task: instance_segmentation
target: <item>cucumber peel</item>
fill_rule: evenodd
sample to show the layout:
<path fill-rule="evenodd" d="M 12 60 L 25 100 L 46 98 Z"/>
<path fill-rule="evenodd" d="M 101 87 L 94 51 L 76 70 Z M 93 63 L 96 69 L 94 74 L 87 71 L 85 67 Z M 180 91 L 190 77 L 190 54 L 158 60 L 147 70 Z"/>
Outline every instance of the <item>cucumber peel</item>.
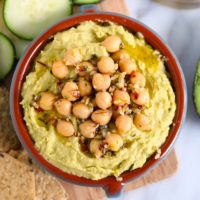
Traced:
<path fill-rule="evenodd" d="M 20 38 L 27 40 L 32 40 L 40 33 L 55 23 L 67 16 L 72 14 L 72 0 L 13 0 L 5 0 L 3 8 L 3 15 L 4 21 L 8 29 L 14 34 Z"/>
<path fill-rule="evenodd" d="M 103 0 L 73 0 L 73 4 L 79 5 L 84 4 L 94 4 L 99 3 Z"/>
<path fill-rule="evenodd" d="M 200 62 L 199 60 L 197 67 L 196 76 L 195 74 L 194 89 L 194 101 L 196 108 L 197 114 L 200 115 Z"/>
<path fill-rule="evenodd" d="M 11 70 L 14 63 L 15 57 L 15 49 L 13 44 L 9 38 L 7 36 L 0 32 L 0 80 L 2 80 Z"/>

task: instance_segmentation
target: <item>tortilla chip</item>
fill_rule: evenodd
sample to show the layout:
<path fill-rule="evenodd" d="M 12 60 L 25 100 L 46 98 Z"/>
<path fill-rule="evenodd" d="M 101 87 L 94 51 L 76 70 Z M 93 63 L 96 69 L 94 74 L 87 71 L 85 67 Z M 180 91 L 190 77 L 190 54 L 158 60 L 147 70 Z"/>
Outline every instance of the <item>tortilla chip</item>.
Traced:
<path fill-rule="evenodd" d="M 28 166 L 25 164 L 17 160 L 9 155 L 5 153 L 0 153 L 0 199 L 3 200 L 34 200 L 35 194 L 35 178 L 34 173 L 32 167 Z"/>
<path fill-rule="evenodd" d="M 28 154 L 25 150 L 19 151 L 14 151 L 12 150 L 8 153 L 13 156 L 17 159 L 26 164 L 32 166 L 34 171 L 35 177 L 35 185 L 36 195 L 34 200 L 65 200 L 69 199 L 67 193 L 59 181 L 55 178 L 49 175 L 42 171 L 41 170 L 34 162 L 32 162 L 31 158 L 29 158 Z"/>
<path fill-rule="evenodd" d="M 3 87 L 0 87 L 0 151 L 6 152 L 7 151 L 11 149 L 19 149 L 21 145 L 17 137 L 12 125 L 8 107 L 9 107 L 9 93 L 7 89 Z"/>
<path fill-rule="evenodd" d="M 34 200 L 65 200 L 69 199 L 67 194 L 66 191 L 58 180 L 51 176 L 45 173 L 38 169 L 35 169 L 35 173 L 36 189 L 36 196 Z"/>

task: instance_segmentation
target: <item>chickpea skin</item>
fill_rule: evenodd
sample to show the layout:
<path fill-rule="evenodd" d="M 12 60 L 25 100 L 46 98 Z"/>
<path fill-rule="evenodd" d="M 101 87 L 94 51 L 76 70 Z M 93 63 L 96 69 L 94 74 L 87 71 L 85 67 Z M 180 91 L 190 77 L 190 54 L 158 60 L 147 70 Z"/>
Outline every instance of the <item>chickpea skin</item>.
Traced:
<path fill-rule="evenodd" d="M 93 112 L 91 117 L 93 121 L 100 125 L 104 125 L 108 124 L 111 119 L 112 115 L 112 112 L 108 110 L 104 110 L 98 109 L 100 110 L 97 110 Z"/>
<path fill-rule="evenodd" d="M 114 35 L 112 36 L 108 36 L 102 43 L 102 44 L 106 49 L 108 52 L 113 53 L 119 50 L 120 48 L 120 46 L 122 42 L 119 36 Z"/>
<path fill-rule="evenodd" d="M 65 99 L 61 99 L 57 100 L 54 104 L 54 105 L 58 113 L 64 116 L 69 116 L 71 114 L 71 110 L 72 106 L 71 102 Z"/>
<path fill-rule="evenodd" d="M 89 117 L 93 110 L 85 104 L 81 102 L 80 102 L 73 104 L 73 106 L 72 111 L 74 115 L 78 118 L 83 119 L 87 119 Z"/>
<path fill-rule="evenodd" d="M 98 73 L 94 74 L 94 75 L 92 79 L 92 83 L 93 87 L 96 91 L 105 91 L 110 87 L 111 81 L 110 76 L 106 74 L 103 74 Z"/>
<path fill-rule="evenodd" d="M 117 128 L 119 131 L 119 132 L 123 133 L 129 131 L 131 128 L 133 123 L 132 122 L 132 118 L 127 115 L 120 115 L 122 116 L 118 116 L 115 122 L 115 124 Z"/>
<path fill-rule="evenodd" d="M 123 59 L 119 61 L 119 67 L 121 72 L 125 72 L 127 74 L 131 74 L 132 71 L 136 70 L 136 64 L 133 60 L 129 59 Z"/>
<path fill-rule="evenodd" d="M 94 138 L 97 126 L 98 125 L 91 120 L 86 120 L 86 121 L 80 124 L 79 127 L 80 132 L 84 137 L 89 138 Z"/>
<path fill-rule="evenodd" d="M 122 90 L 116 89 L 114 92 L 113 97 L 113 101 L 114 105 L 121 106 L 128 104 L 130 104 L 130 97 L 128 93 L 128 92 Z"/>
<path fill-rule="evenodd" d="M 102 109 L 106 109 L 110 107 L 112 104 L 112 98 L 110 94 L 111 93 L 105 92 L 98 92 L 96 95 L 96 100 L 95 98 L 97 106 Z"/>
<path fill-rule="evenodd" d="M 72 123 L 64 120 L 59 120 L 57 123 L 57 124 L 56 128 L 58 133 L 63 136 L 68 137 L 74 135 L 75 131 L 74 127 Z"/>
<path fill-rule="evenodd" d="M 82 59 L 83 59 L 81 54 L 79 50 L 77 49 L 71 49 L 67 51 L 65 55 L 65 63 L 67 66 L 70 65 L 74 65 L 82 61 Z"/>
<path fill-rule="evenodd" d="M 81 96 L 84 97 L 82 96 L 87 96 L 91 94 L 92 91 L 92 87 L 89 81 L 85 80 L 83 79 L 85 78 L 80 78 L 78 84 L 79 91 Z"/>
<path fill-rule="evenodd" d="M 92 154 L 97 158 L 99 158 L 103 155 L 103 151 L 101 149 L 102 144 L 103 146 L 103 141 L 98 139 L 92 139 L 89 145 L 89 149 Z"/>
<path fill-rule="evenodd" d="M 54 103 L 56 99 L 56 97 L 53 93 L 49 92 L 42 92 L 41 95 L 40 99 L 39 99 L 38 103 L 41 109 L 42 109 L 46 111 L 52 110 L 53 108 Z"/>
<path fill-rule="evenodd" d="M 69 71 L 66 65 L 61 61 L 57 61 L 53 63 L 52 68 L 52 72 L 55 77 L 59 79 L 63 79 L 68 75 Z"/>
<path fill-rule="evenodd" d="M 111 74 L 115 73 L 115 72 L 117 68 L 117 64 L 116 66 L 112 58 L 111 57 L 103 56 L 103 58 L 102 56 L 97 64 L 98 69 L 101 73 L 106 74 Z"/>
<path fill-rule="evenodd" d="M 141 87 L 141 88 L 145 87 L 146 81 L 146 80 L 143 74 L 139 72 L 134 71 L 131 73 L 130 80 L 131 84 L 132 84 L 137 87 Z"/>
<path fill-rule="evenodd" d="M 130 59 L 130 55 L 129 54 L 126 50 L 122 49 L 118 51 L 115 53 L 111 55 L 113 56 L 111 56 L 114 61 L 117 62 L 118 62 L 123 59 Z"/>
<path fill-rule="evenodd" d="M 136 127 L 141 130 L 143 131 L 147 131 L 151 130 L 151 125 L 149 117 L 146 116 L 146 115 L 139 113 L 137 113 L 134 118 L 133 121 Z"/>
<path fill-rule="evenodd" d="M 63 97 L 64 98 L 65 98 L 70 101 L 76 101 L 80 96 L 80 92 L 79 92 L 77 84 L 74 82 L 66 82 L 61 92 L 61 93 Z"/>
<path fill-rule="evenodd" d="M 105 139 L 104 142 L 108 144 L 108 149 L 112 151 L 118 151 L 123 145 L 123 140 L 121 136 L 117 134 L 108 134 Z"/>
<path fill-rule="evenodd" d="M 132 101 L 138 105 L 148 105 L 149 103 L 149 99 L 150 99 L 148 90 L 146 89 L 143 90 L 139 92 L 133 92 L 131 96 Z"/>
<path fill-rule="evenodd" d="M 94 70 L 94 66 L 89 62 L 85 61 L 86 62 L 82 62 L 77 65 L 79 69 L 78 74 L 79 76 L 84 77 L 82 76 L 87 76 L 90 72 Z"/>

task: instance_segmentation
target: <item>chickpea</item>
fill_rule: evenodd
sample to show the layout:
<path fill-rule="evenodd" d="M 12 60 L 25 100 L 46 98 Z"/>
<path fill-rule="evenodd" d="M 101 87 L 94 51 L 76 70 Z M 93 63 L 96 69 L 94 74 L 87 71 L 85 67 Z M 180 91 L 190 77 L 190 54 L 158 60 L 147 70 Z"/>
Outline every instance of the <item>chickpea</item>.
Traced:
<path fill-rule="evenodd" d="M 86 120 L 86 121 L 80 124 L 79 127 L 80 132 L 84 137 L 89 138 L 94 138 L 97 126 L 98 125 L 91 120 Z"/>
<path fill-rule="evenodd" d="M 56 61 L 55 63 L 54 61 L 52 68 L 52 72 L 55 77 L 59 79 L 63 79 L 64 78 L 68 75 L 69 71 L 66 65 L 61 61 Z"/>
<path fill-rule="evenodd" d="M 112 53 L 118 51 L 120 48 L 120 46 L 122 42 L 120 38 L 121 37 L 119 37 L 115 35 L 111 36 L 108 36 L 102 43 L 103 46 L 105 47 L 107 51 Z"/>
<path fill-rule="evenodd" d="M 56 127 L 57 131 L 60 135 L 68 137 L 74 135 L 75 131 L 74 127 L 72 123 L 64 120 L 60 120 L 57 122 L 57 126 Z"/>
<path fill-rule="evenodd" d="M 80 76 L 87 76 L 90 72 L 94 70 L 94 66 L 89 62 L 85 62 L 87 61 L 83 62 L 82 62 L 77 65 L 79 69 L 78 74 Z"/>
<path fill-rule="evenodd" d="M 132 71 L 136 70 L 136 63 L 130 59 L 123 59 L 119 61 L 119 67 L 121 72 L 126 72 L 126 74 L 131 74 Z"/>
<path fill-rule="evenodd" d="M 108 124 L 111 119 L 112 113 L 112 112 L 108 110 L 104 110 L 98 109 L 100 110 L 97 110 L 93 112 L 91 117 L 93 121 L 100 125 L 104 125 Z"/>
<path fill-rule="evenodd" d="M 116 66 L 112 58 L 110 57 L 105 56 L 101 57 L 101 58 L 97 64 L 98 69 L 101 73 L 106 74 L 111 74 L 115 73 L 115 72 L 117 68 L 117 64 Z"/>
<path fill-rule="evenodd" d="M 96 95 L 96 103 L 98 107 L 102 109 L 106 109 L 110 107 L 112 104 L 112 98 L 110 94 L 111 93 L 105 92 L 98 92 Z"/>
<path fill-rule="evenodd" d="M 132 119 L 127 115 L 122 115 L 118 117 L 117 118 L 115 122 L 115 124 L 118 130 L 123 133 L 129 131 L 131 129 L 132 125 Z"/>
<path fill-rule="evenodd" d="M 123 145 L 123 140 L 121 136 L 117 134 L 108 134 L 105 139 L 104 142 L 108 144 L 108 149 L 112 151 L 118 151 Z"/>
<path fill-rule="evenodd" d="M 103 146 L 103 141 L 98 139 L 92 139 L 89 145 L 89 149 L 92 154 L 94 154 L 96 158 L 100 158 L 103 154 L 103 152 L 101 148 L 102 144 Z"/>
<path fill-rule="evenodd" d="M 92 91 L 92 87 L 89 81 L 85 80 L 82 78 L 80 78 L 78 84 L 78 86 L 80 93 L 81 96 L 86 96 L 90 95 Z"/>
<path fill-rule="evenodd" d="M 42 91 L 41 96 L 38 102 L 38 103 L 41 109 L 45 110 L 46 111 L 52 110 L 53 109 L 53 105 L 56 99 L 56 96 L 50 92 L 43 92 Z"/>
<path fill-rule="evenodd" d="M 72 111 L 73 113 L 77 118 L 84 119 L 88 118 L 92 112 L 93 111 L 92 108 L 89 107 L 85 104 L 81 102 L 77 102 L 79 103 L 75 103 L 73 106 Z"/>
<path fill-rule="evenodd" d="M 133 92 L 131 96 L 132 101 L 137 104 L 140 105 L 147 105 L 149 102 L 150 96 L 149 98 L 149 93 L 147 89 L 145 89 L 139 92 Z"/>
<path fill-rule="evenodd" d="M 103 74 L 98 73 L 94 74 L 94 75 L 92 79 L 92 83 L 93 87 L 96 91 L 103 91 L 107 90 L 110 86 L 111 82 L 110 76 L 106 74 Z"/>
<path fill-rule="evenodd" d="M 65 60 L 65 64 L 68 66 L 69 65 L 74 65 L 82 61 L 82 59 L 83 59 L 81 54 L 79 50 L 77 49 L 71 49 L 66 52 L 64 60 Z"/>
<path fill-rule="evenodd" d="M 116 52 L 117 53 L 112 54 L 112 59 L 116 62 L 118 62 L 123 59 L 130 59 L 130 55 L 129 54 L 126 50 L 122 49 Z"/>
<path fill-rule="evenodd" d="M 71 101 L 76 101 L 80 96 L 80 92 L 79 92 L 77 84 L 74 82 L 66 82 L 61 92 L 62 96 L 68 100 Z"/>
<path fill-rule="evenodd" d="M 130 80 L 131 84 L 135 85 L 133 86 L 138 86 L 143 88 L 144 86 L 145 88 L 146 80 L 143 74 L 135 71 L 134 70 L 131 74 Z"/>
<path fill-rule="evenodd" d="M 135 116 L 133 121 L 136 127 L 141 130 L 143 131 L 147 131 L 151 130 L 151 125 L 149 117 L 148 117 L 143 114 L 139 113 L 138 112 Z"/>
<path fill-rule="evenodd" d="M 57 100 L 54 104 L 54 105 L 58 113 L 62 115 L 67 116 L 71 114 L 71 109 L 72 105 L 71 102 L 65 99 L 61 99 Z"/>
<path fill-rule="evenodd" d="M 128 104 L 130 104 L 130 97 L 128 93 L 128 92 L 121 90 L 117 89 L 114 91 L 113 98 L 113 103 L 118 106 L 122 106 Z"/>

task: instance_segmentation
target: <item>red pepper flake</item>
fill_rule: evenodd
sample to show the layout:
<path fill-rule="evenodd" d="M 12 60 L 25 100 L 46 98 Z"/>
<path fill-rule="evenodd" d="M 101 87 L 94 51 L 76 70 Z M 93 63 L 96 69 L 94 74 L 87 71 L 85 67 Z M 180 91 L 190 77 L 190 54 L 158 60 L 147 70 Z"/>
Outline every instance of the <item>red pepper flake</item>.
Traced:
<path fill-rule="evenodd" d="M 142 105 L 137 105 L 137 108 L 141 110 L 143 107 Z"/>
<path fill-rule="evenodd" d="M 136 77 L 136 71 L 132 71 L 131 73 L 131 77 Z"/>
<path fill-rule="evenodd" d="M 101 152 L 104 148 L 104 145 L 108 143 L 103 143 L 99 145 L 99 149 Z"/>
<path fill-rule="evenodd" d="M 83 143 L 81 145 L 81 150 L 84 152 L 89 152 L 89 149 L 87 145 Z"/>
<path fill-rule="evenodd" d="M 88 145 L 84 143 L 85 142 L 80 139 L 79 140 L 79 144 L 80 144 L 81 151 L 85 152 L 89 152 L 89 150 Z"/>
<path fill-rule="evenodd" d="M 139 95 L 139 93 L 135 92 L 134 92 L 132 96 L 134 99 L 138 99 Z"/>
<path fill-rule="evenodd" d="M 35 111 L 38 112 L 44 112 L 44 110 L 43 109 L 39 107 L 40 108 L 35 108 Z"/>
<path fill-rule="evenodd" d="M 114 106 L 114 111 L 116 111 L 120 108 L 118 106 Z"/>

